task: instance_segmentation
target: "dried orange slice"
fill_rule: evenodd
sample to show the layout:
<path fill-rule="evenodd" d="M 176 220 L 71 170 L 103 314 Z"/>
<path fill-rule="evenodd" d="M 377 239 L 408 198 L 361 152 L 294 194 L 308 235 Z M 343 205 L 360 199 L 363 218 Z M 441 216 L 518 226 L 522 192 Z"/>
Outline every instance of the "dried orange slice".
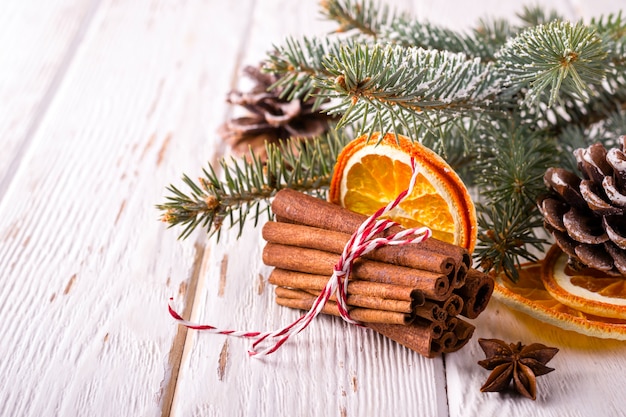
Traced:
<path fill-rule="evenodd" d="M 589 336 L 608 339 L 626 340 L 626 320 L 621 319 L 601 317 L 578 310 L 562 303 L 551 296 L 544 286 L 542 278 L 542 268 L 548 268 L 548 261 L 553 259 L 552 255 L 541 262 L 525 264 L 519 270 L 519 280 L 514 283 L 502 274 L 495 276 L 494 298 L 514 309 L 522 312 L 534 318 L 561 328 Z"/>
<path fill-rule="evenodd" d="M 563 304 L 589 314 L 604 317 L 609 317 L 621 319 L 626 319 L 626 278 L 610 276 L 592 269 L 584 269 L 576 272 L 567 266 L 568 256 L 560 250 L 558 246 L 553 246 L 546 256 L 542 270 L 542 279 L 546 290 L 552 297 Z"/>
<path fill-rule="evenodd" d="M 419 172 L 413 192 L 397 207 L 387 216 L 405 227 L 415 227 L 428 226 L 432 231 L 435 238 L 464 247 L 472 252 L 476 243 L 477 225 L 475 209 L 471 198 L 464 184 L 451 167 L 437 154 L 420 144 L 400 135 L 387 134 L 380 138 L 380 134 L 375 134 L 370 137 L 364 135 L 350 142 L 339 155 L 331 182 L 329 197 L 330 201 L 362 214 L 370 215 L 396 197 L 399 193 L 408 188 L 412 173 L 410 160 L 414 158 Z"/>

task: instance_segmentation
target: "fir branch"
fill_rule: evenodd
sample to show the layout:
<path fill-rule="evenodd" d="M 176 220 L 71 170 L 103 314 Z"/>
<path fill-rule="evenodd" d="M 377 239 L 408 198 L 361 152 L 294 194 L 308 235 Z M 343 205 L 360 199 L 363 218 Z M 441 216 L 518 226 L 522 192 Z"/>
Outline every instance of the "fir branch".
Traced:
<path fill-rule="evenodd" d="M 433 126 L 435 116 L 451 118 L 467 112 L 490 111 L 497 109 L 497 89 L 490 64 L 483 64 L 478 60 L 467 60 L 463 54 L 454 54 L 417 48 L 403 48 L 396 46 L 363 46 L 358 44 L 342 47 L 339 56 L 330 56 L 323 62 L 331 77 L 317 79 L 315 85 L 321 89 L 320 95 L 335 102 L 327 111 L 331 114 L 342 115 L 337 128 L 361 122 L 360 132 L 389 131 L 398 133 L 415 131 L 422 125 Z"/>
<path fill-rule="evenodd" d="M 480 57 L 484 60 L 489 61 L 495 61 L 497 53 L 510 37 L 517 33 L 518 29 L 505 19 L 481 19 L 478 26 L 473 31 L 473 35 L 468 42 L 471 46 L 468 50 L 473 51 L 473 55 Z"/>
<path fill-rule="evenodd" d="M 320 3 L 322 8 L 321 13 L 326 19 L 336 21 L 339 25 L 335 32 L 343 33 L 355 30 L 367 36 L 377 37 L 383 28 L 395 20 L 407 16 L 404 13 L 400 14 L 393 10 L 388 6 L 372 0 L 364 0 L 361 2 L 350 0 L 324 0 Z"/>
<path fill-rule="evenodd" d="M 552 106 L 562 93 L 583 101 L 588 100 L 592 91 L 590 86 L 600 85 L 604 79 L 607 53 L 600 38 L 594 30 L 580 23 L 572 24 L 568 22 L 556 21 L 546 24 L 528 29 L 508 42 L 497 55 L 501 69 L 515 91 L 528 88 L 524 102 L 528 104 L 540 104 L 548 91 L 548 107 Z"/>
<path fill-rule="evenodd" d="M 420 22 L 410 18 L 399 18 L 390 23 L 389 27 L 384 27 L 382 33 L 381 37 L 397 45 L 408 48 L 412 47 L 443 51 L 447 51 L 453 53 L 463 53 L 470 57 L 485 57 L 489 54 L 484 51 L 488 48 L 485 44 L 475 42 L 470 36 L 426 22 Z"/>
<path fill-rule="evenodd" d="M 596 31 L 597 35 L 602 39 L 602 43 L 607 52 L 607 56 L 604 61 L 605 81 L 598 85 L 589 85 L 590 92 L 590 99 L 585 102 L 578 100 L 574 97 L 563 97 L 552 113 L 548 108 L 536 116 L 542 121 L 554 120 L 552 130 L 554 134 L 559 135 L 564 130 L 575 124 L 583 130 L 605 119 L 610 115 L 620 111 L 626 101 L 626 23 L 621 13 L 592 20 L 589 27 Z"/>
<path fill-rule="evenodd" d="M 545 192 L 543 177 L 547 168 L 554 165 L 557 158 L 554 139 L 539 131 L 532 132 L 525 126 L 504 120 L 499 124 L 508 128 L 496 130 L 491 126 L 485 129 L 474 169 L 477 187 L 483 204 L 477 206 L 479 222 L 479 230 L 476 256 L 483 268 L 504 271 L 511 280 L 518 279 L 514 268 L 523 260 L 535 260 L 529 249 L 530 246 L 540 249 L 546 240 L 536 238 L 535 228 L 542 227 L 541 216 L 536 206 L 536 199 Z"/>
<path fill-rule="evenodd" d="M 303 37 L 300 41 L 293 38 L 288 38 L 283 46 L 275 46 L 273 51 L 269 52 L 267 59 L 263 66 L 263 70 L 277 75 L 280 79 L 270 88 L 282 88 L 280 97 L 288 100 L 299 99 L 306 99 L 315 90 L 314 79 L 331 76 L 323 64 L 327 56 L 338 54 L 342 45 L 346 42 L 350 43 L 352 41 L 346 41 L 312 38 Z"/>
<path fill-rule="evenodd" d="M 613 60 L 618 60 L 623 62 L 626 58 L 626 19 L 622 19 L 622 12 L 620 11 L 617 15 L 613 14 L 592 19 L 589 25 L 597 31 L 598 35 L 602 37 L 606 49 Z"/>
<path fill-rule="evenodd" d="M 509 38 L 517 34 L 526 27 L 534 26 L 547 23 L 561 17 L 554 11 L 547 12 L 538 7 L 526 7 L 518 16 L 523 22 L 522 26 L 517 26 L 505 19 L 480 19 L 476 28 L 468 33 L 457 31 L 436 25 L 426 21 L 418 21 L 407 14 L 403 14 L 393 19 L 386 25 L 380 25 L 380 38 L 404 47 L 418 47 L 456 53 L 464 53 L 470 58 L 480 58 L 484 61 L 494 61 L 496 54 Z M 351 6 L 358 7 L 358 3 Z"/>
<path fill-rule="evenodd" d="M 559 14 L 556 10 L 551 10 L 547 11 L 537 4 L 536 6 L 524 6 L 522 12 L 518 13 L 517 16 L 523 23 L 523 26 L 527 27 L 531 27 L 548 24 L 549 23 L 558 20 L 565 20 L 563 16 Z"/>
<path fill-rule="evenodd" d="M 177 225 L 184 226 L 179 238 L 186 238 L 199 226 L 206 229 L 209 236 L 216 234 L 219 240 L 219 232 L 227 218 L 230 227 L 238 226 L 240 236 L 247 219 L 252 216 L 256 225 L 262 213 L 270 213 L 269 200 L 281 188 L 291 188 L 320 197 L 324 197 L 331 178 L 335 160 L 343 147 L 349 140 L 348 136 L 332 133 L 309 141 L 289 140 L 279 146 L 266 144 L 267 161 L 264 165 L 252 151 L 248 159 L 220 159 L 219 164 L 223 173 L 223 180 L 218 176 L 214 167 L 209 165 L 208 169 L 203 170 L 204 174 L 196 183 L 187 176 L 183 175 L 183 181 L 190 190 L 186 193 L 172 185 L 166 188 L 171 193 L 166 198 L 167 202 L 156 207 L 163 212 L 161 219 L 171 227 Z"/>
<path fill-rule="evenodd" d="M 565 130 L 575 126 L 582 130 L 586 129 L 606 119 L 611 115 L 622 110 L 626 101 L 626 66 L 617 70 L 613 65 L 609 64 L 605 67 L 607 78 L 600 86 L 589 86 L 592 93 L 589 101 L 583 102 L 572 97 L 563 97 L 558 104 L 552 107 L 543 104 L 526 113 L 521 111 L 520 116 L 526 119 L 526 123 L 540 125 L 550 130 L 553 135 L 558 136 Z"/>
<path fill-rule="evenodd" d="M 492 205 L 498 205 L 505 201 L 512 201 L 521 205 L 534 204 L 538 196 L 545 191 L 543 176 L 547 168 L 554 165 L 557 159 L 554 139 L 539 131 L 532 131 L 522 125 L 516 125 L 512 122 L 502 121 L 500 126 L 505 128 L 496 130 L 491 126 L 485 131 L 485 135 L 481 143 L 481 149 L 477 150 L 478 158 L 474 169 L 476 182 L 486 203 Z"/>
<path fill-rule="evenodd" d="M 475 254 L 481 268 L 487 271 L 504 272 L 506 276 L 514 282 L 518 281 L 518 269 L 522 260 L 537 261 L 536 257 L 531 250 L 532 247 L 541 252 L 546 241 L 536 236 L 535 231 L 541 228 L 543 221 L 536 205 L 523 205 L 504 200 L 501 204 L 489 206 L 477 204 L 477 212 L 479 231 Z"/>

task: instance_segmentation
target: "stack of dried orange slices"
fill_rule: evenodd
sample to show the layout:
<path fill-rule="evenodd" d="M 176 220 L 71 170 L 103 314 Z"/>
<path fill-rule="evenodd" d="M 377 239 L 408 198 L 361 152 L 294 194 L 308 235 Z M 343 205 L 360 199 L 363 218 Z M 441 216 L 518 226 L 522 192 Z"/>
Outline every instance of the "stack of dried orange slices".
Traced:
<path fill-rule="evenodd" d="M 474 205 L 463 183 L 454 171 L 441 157 L 418 143 L 399 135 L 386 135 L 361 136 L 347 145 L 339 156 L 332 179 L 329 200 L 358 213 L 369 215 L 393 199 L 408 186 L 411 175 L 410 160 L 414 157 L 419 173 L 414 191 L 388 217 L 406 227 L 429 226 L 435 238 L 467 248 L 472 253 L 476 242 L 477 224 Z M 504 276 L 496 277 L 495 297 L 506 304 L 531 316 L 565 329 L 596 337 L 626 340 L 626 278 L 602 276 L 589 270 L 574 272 L 566 267 L 567 256 L 555 245 L 540 263 L 524 265 L 520 270 L 519 282 L 514 283 Z"/>
<path fill-rule="evenodd" d="M 506 304 L 529 315 L 564 329 L 595 337 L 626 340 L 626 278 L 605 275 L 598 271 L 590 269 L 575 271 L 567 267 L 567 255 L 555 244 L 548 252 L 544 260 L 539 263 L 522 265 L 518 282 L 514 283 L 502 276 L 497 277 L 493 296 Z"/>

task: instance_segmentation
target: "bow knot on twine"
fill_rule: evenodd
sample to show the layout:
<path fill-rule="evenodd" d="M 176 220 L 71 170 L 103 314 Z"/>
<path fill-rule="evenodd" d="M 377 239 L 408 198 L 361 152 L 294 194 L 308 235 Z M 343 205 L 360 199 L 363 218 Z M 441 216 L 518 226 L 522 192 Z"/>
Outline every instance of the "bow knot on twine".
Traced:
<path fill-rule="evenodd" d="M 183 319 L 172 306 L 173 299 L 170 297 L 169 313 L 179 323 L 191 329 L 206 331 L 210 333 L 255 339 L 248 352 L 250 356 L 261 357 L 272 353 L 279 349 L 289 338 L 305 329 L 320 313 L 333 294 L 336 294 L 338 309 L 342 318 L 351 324 L 360 325 L 350 317 L 346 300 L 348 281 L 352 268 L 353 262 L 361 256 L 377 248 L 387 245 L 403 245 L 413 243 L 419 243 L 430 237 L 432 233 L 430 229 L 425 227 L 406 229 L 386 237 L 374 237 L 384 231 L 398 224 L 390 220 L 380 218 L 399 205 L 413 190 L 418 173 L 414 159 L 411 159 L 412 176 L 408 189 L 401 193 L 386 206 L 381 208 L 363 222 L 347 243 L 338 261 L 334 267 L 334 271 L 327 284 L 315 301 L 309 311 L 290 324 L 280 329 L 270 332 L 245 332 L 220 329 L 213 326 L 194 323 Z M 265 340 L 269 343 L 260 346 Z"/>

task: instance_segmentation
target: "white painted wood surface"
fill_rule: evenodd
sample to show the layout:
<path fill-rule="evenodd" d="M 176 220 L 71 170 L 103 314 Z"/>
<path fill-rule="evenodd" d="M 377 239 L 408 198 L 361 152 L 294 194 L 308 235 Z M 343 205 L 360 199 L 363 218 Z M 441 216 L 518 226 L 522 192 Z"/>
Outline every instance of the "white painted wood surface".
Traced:
<path fill-rule="evenodd" d="M 248 228 L 242 240 L 227 232 L 218 244 L 199 231 L 184 242 L 158 221 L 154 205 L 162 201 L 167 183 L 177 183 L 183 171 L 195 178 L 205 164 L 227 151 L 214 132 L 231 110 L 223 101 L 227 92 L 239 83 L 240 67 L 257 62 L 271 46 L 290 35 L 325 34 L 334 26 L 319 19 L 314 0 L 173 1 L 57 0 L 45 2 L 5 0 L 0 8 L 0 296 L 0 377 L 0 416 L 353 416 L 376 415 L 419 416 L 549 416 L 624 415 L 622 394 L 626 381 L 626 344 L 583 337 L 541 323 L 514 312 L 494 301 L 478 320 L 474 339 L 461 352 L 427 360 L 369 331 L 348 326 L 340 320 L 324 316 L 275 355 L 261 361 L 246 357 L 247 341 L 180 330 L 166 312 L 167 299 L 173 295 L 177 308 L 190 310 L 195 320 L 238 329 L 267 330 L 286 324 L 299 313 L 274 305 L 272 290 L 265 280 L 269 270 L 260 263 L 261 242 L 258 229 Z M 562 349 L 550 364 L 558 370 L 538 379 L 540 397 L 534 402 L 510 395 L 482 394 L 478 390 L 488 373 L 475 364 L 483 356 L 475 340 L 479 337 L 542 342 Z M 500 1 L 468 2 L 459 0 L 444 2 L 397 0 L 390 2 L 428 20 L 453 27 L 468 27 L 481 16 L 510 17 L 522 6 Z M 623 1 L 553 0 L 547 3 L 572 19 L 618 11 Z"/>

